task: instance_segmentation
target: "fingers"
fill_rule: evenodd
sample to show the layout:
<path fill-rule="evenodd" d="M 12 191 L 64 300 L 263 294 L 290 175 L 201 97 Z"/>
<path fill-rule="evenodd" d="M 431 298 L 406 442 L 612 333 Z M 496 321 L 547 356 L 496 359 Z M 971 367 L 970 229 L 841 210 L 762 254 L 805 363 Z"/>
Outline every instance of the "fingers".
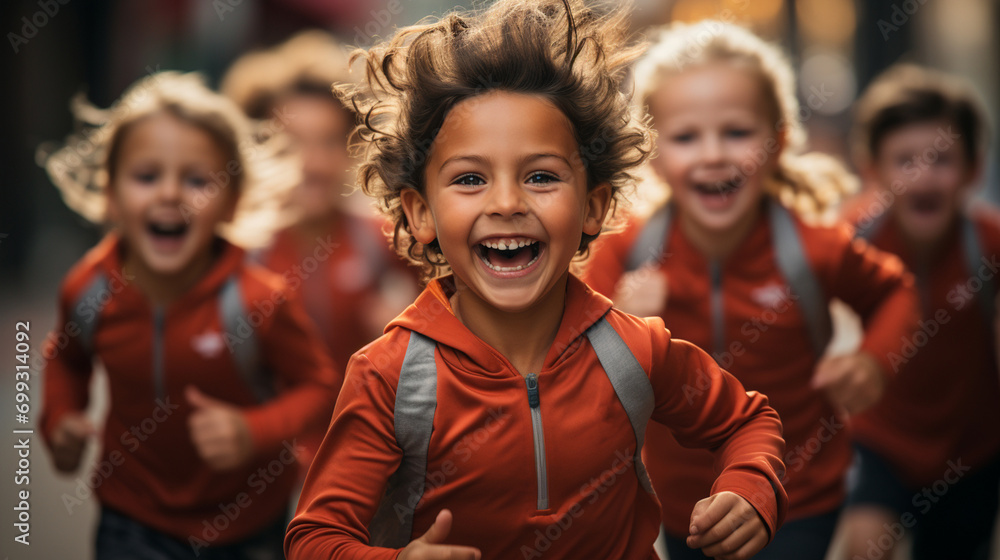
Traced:
<path fill-rule="evenodd" d="M 197 387 L 189 385 L 185 387 L 185 398 L 189 404 L 196 409 L 201 409 L 219 406 L 231 406 L 230 404 L 210 397 L 201 392 Z"/>
<path fill-rule="evenodd" d="M 425 533 L 421 538 L 424 542 L 434 544 L 443 543 L 450 532 L 452 523 L 452 515 L 449 509 L 444 509 L 440 511 L 431 527 Z"/>
<path fill-rule="evenodd" d="M 52 449 L 53 461 L 57 469 L 63 472 L 72 472 L 78 467 L 88 439 L 96 434 L 96 430 L 91 422 L 85 415 L 78 413 L 73 413 L 65 416 L 53 434 L 52 443 Z"/>
<path fill-rule="evenodd" d="M 419 538 L 410 543 L 399 556 L 399 560 L 480 560 L 482 555 L 478 549 L 472 547 L 448 545 L 442 544 L 450 532 L 453 519 L 451 512 L 444 508 L 439 513 L 431 527 Z"/>
<path fill-rule="evenodd" d="M 815 389 L 825 389 L 836 383 L 842 379 L 848 369 L 846 361 L 847 356 L 835 356 L 837 357 L 828 358 L 821 360 L 817 366 L 810 385 Z"/>
<path fill-rule="evenodd" d="M 767 542 L 767 531 L 761 522 L 755 523 L 748 521 L 739 526 L 736 530 L 721 540 L 715 543 L 702 548 L 702 553 L 717 560 L 732 560 L 749 558 L 765 546 Z"/>
<path fill-rule="evenodd" d="M 767 529 L 757 513 L 747 501 L 732 492 L 723 492 L 698 503 L 693 511 L 691 533 L 687 540 L 687 545 L 692 548 L 700 548 L 705 555 L 724 560 L 742 560 L 755 554 L 767 543 L 768 537 Z"/>

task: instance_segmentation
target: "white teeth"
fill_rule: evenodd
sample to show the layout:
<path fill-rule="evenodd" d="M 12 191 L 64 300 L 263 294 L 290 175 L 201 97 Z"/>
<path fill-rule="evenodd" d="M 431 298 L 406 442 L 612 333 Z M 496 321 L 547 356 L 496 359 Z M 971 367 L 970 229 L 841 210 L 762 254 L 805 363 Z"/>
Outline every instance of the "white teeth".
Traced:
<path fill-rule="evenodd" d="M 511 239 L 510 240 L 490 241 L 484 241 L 480 243 L 482 246 L 498 250 L 512 250 L 516 248 L 523 248 L 537 243 L 537 240 L 531 239 L 523 239 L 519 240 Z"/>
<path fill-rule="evenodd" d="M 531 261 L 523 265 L 518 266 L 514 267 L 509 267 L 497 266 L 493 264 L 484 258 L 480 259 L 491 269 L 498 272 L 513 272 L 523 270 L 529 267 L 537 261 L 539 257 L 535 256 Z"/>

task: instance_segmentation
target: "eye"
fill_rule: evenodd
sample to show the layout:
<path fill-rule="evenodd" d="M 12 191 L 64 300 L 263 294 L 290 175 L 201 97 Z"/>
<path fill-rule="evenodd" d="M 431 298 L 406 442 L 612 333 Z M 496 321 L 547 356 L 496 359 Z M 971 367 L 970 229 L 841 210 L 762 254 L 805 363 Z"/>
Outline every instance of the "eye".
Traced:
<path fill-rule="evenodd" d="M 470 186 L 479 186 L 485 184 L 485 180 L 481 177 L 475 174 L 470 173 L 459 176 L 451 183 L 455 185 Z"/>
<path fill-rule="evenodd" d="M 137 172 L 133 174 L 134 180 L 140 183 L 147 184 L 153 183 L 157 180 L 159 175 L 158 172 L 152 171 L 143 171 L 141 172 Z"/>
<path fill-rule="evenodd" d="M 695 139 L 695 134 L 690 132 L 685 132 L 687 133 L 676 134 L 670 137 L 670 140 L 676 143 L 689 143 Z"/>
<path fill-rule="evenodd" d="M 556 175 L 548 172 L 537 171 L 530 174 L 527 179 L 528 183 L 542 184 L 560 181 Z"/>
<path fill-rule="evenodd" d="M 726 136 L 733 138 L 744 138 L 749 136 L 753 133 L 751 129 L 743 128 L 734 128 L 726 130 Z"/>
<path fill-rule="evenodd" d="M 187 177 L 187 183 L 191 186 L 197 188 L 202 188 L 208 184 L 208 178 L 200 175 L 193 175 Z"/>

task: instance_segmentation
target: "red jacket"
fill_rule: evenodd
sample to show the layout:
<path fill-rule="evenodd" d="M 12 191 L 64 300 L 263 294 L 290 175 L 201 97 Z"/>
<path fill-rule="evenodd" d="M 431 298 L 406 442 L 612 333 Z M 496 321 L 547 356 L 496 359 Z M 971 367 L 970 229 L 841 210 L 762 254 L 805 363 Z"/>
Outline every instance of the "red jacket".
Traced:
<path fill-rule="evenodd" d="M 844 477 L 852 456 L 846 421 L 833 408 L 824 393 L 809 386 L 818 360 L 801 310 L 776 263 L 769 221 L 763 217 L 720 268 L 725 346 L 716 358 L 749 389 L 763 392 L 782 419 L 786 444 L 784 485 L 789 497 L 789 520 L 834 511 L 844 499 Z M 916 321 L 913 282 L 897 258 L 876 251 L 861 242 L 853 242 L 847 227 L 813 227 L 794 219 L 806 256 L 826 298 L 838 297 L 861 314 L 867 331 L 861 349 L 867 351 L 891 374 L 886 354 L 899 348 L 900 337 L 910 332 Z M 659 273 L 668 276 L 669 298 L 660 315 L 673 333 L 703 348 L 714 350 L 711 298 L 710 261 L 683 236 L 676 216 L 669 229 L 666 251 Z M 649 424 L 644 455 L 655 489 L 675 498 L 661 502 L 665 530 L 675 538 L 687 535 L 690 510 L 713 483 L 712 458 L 706 451 L 681 447 L 663 426 Z M 612 295 L 642 224 L 633 220 L 622 232 L 599 239 L 587 264 L 586 281 L 597 291 Z"/>
<path fill-rule="evenodd" d="M 916 274 L 923 316 L 919 329 L 891 359 L 900 372 L 887 386 L 885 396 L 877 405 L 854 420 L 855 439 L 884 456 L 907 485 L 918 488 L 940 479 L 951 468 L 949 461 L 958 462 L 974 471 L 1000 458 L 1000 386 L 996 355 L 997 343 L 979 305 L 977 289 L 983 289 L 981 280 L 1000 274 L 1000 217 L 995 211 L 976 213 L 972 217 L 984 257 L 976 270 L 969 270 L 964 258 L 958 223 L 953 227 L 941 249 L 928 265 L 920 267 L 906 248 L 892 219 L 886 219 L 872 239 L 872 243 L 881 249 L 900 255 Z M 988 294 L 992 301 L 998 294 Z"/>
<path fill-rule="evenodd" d="M 643 320 L 611 309 L 611 302 L 570 276 L 563 318 L 542 370 L 537 374 L 540 414 L 543 420 L 549 508 L 540 511 L 531 412 L 524 379 L 498 351 L 471 333 L 450 311 L 448 280 L 434 280 L 412 306 L 387 327 L 385 335 L 357 353 L 351 361 L 332 425 L 308 474 L 296 515 L 285 538 L 288 558 L 395 559 L 399 550 L 368 547 L 370 522 L 389 478 L 402 462 L 394 429 L 395 392 L 411 332 L 418 332 L 436 341 L 437 401 L 426 466 L 428 489 L 416 506 L 411 539 L 425 533 L 442 507 L 451 509 L 455 520 L 447 543 L 479 547 L 486 558 L 522 558 L 545 552 L 546 558 L 650 559 L 659 524 L 656 499 L 642 488 L 634 469 L 623 465 L 636 449 L 636 435 L 584 331 L 604 315 L 649 376 L 655 402 L 653 417 L 670 426 L 686 444 L 715 448 L 721 473 L 711 491 L 733 491 L 753 502 L 772 533 L 783 518 L 785 497 L 777 481 L 782 469 L 780 423 L 763 394 L 749 393 L 694 345 L 672 338 L 659 319 Z M 708 384 L 704 398 L 693 404 L 684 399 L 683 387 L 701 376 Z"/>
<path fill-rule="evenodd" d="M 60 316 L 56 331 L 69 336 L 50 337 L 46 350 L 45 399 L 41 428 L 48 442 L 64 414 L 87 408 L 93 357 L 98 359 L 108 373 L 110 407 L 101 438 L 100 463 L 112 466 L 112 472 L 103 474 L 96 492 L 103 505 L 116 509 L 144 524 L 185 541 L 191 536 L 213 545 L 241 540 L 278 519 L 287 508 L 290 493 L 298 478 L 293 452 L 298 434 L 316 423 L 328 423 L 339 380 L 302 308 L 277 277 L 265 270 L 244 264 L 244 251 L 220 240 L 220 253 L 211 270 L 187 293 L 159 310 L 122 274 L 119 238 L 112 233 L 75 265 L 65 279 L 60 294 Z M 247 466 L 224 472 L 213 471 L 199 458 L 189 435 L 188 418 L 192 410 L 184 398 L 184 388 L 191 384 L 209 396 L 243 408 L 256 451 Z M 228 346 L 246 341 L 244 330 L 226 335 L 219 314 L 219 290 L 234 274 L 238 281 L 262 361 L 272 371 L 279 395 L 260 405 L 236 366 Z M 98 297 L 107 304 L 99 311 L 95 301 L 80 297 L 99 273 L 109 279 L 107 290 Z M 82 345 L 79 322 L 97 321 L 90 353 Z M 214 519 L 228 510 L 231 514 L 223 531 Z"/>

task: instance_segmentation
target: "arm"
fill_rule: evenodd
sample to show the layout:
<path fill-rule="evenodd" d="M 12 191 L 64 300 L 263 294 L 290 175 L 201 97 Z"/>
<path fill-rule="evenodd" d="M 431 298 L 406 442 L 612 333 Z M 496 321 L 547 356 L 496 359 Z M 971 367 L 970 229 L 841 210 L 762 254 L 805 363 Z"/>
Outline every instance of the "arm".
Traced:
<path fill-rule="evenodd" d="M 714 453 L 717 477 L 712 489 L 712 498 L 731 492 L 751 505 L 768 532 L 760 546 L 773 536 L 783 520 L 787 507 L 787 498 L 780 481 L 785 469 L 780 458 L 784 452 L 781 423 L 776 412 L 768 405 L 766 396 L 756 392 L 747 392 L 735 378 L 723 370 L 703 351 L 685 341 L 672 339 L 659 318 L 646 319 L 651 336 L 653 369 L 650 378 L 655 394 L 655 406 L 652 419 L 669 427 L 683 446 L 708 448 Z"/>
<path fill-rule="evenodd" d="M 51 451 L 56 468 L 63 472 L 72 472 L 78 467 L 87 439 L 95 433 L 95 429 L 84 414 L 88 404 L 90 379 L 92 374 L 92 358 L 81 346 L 77 338 L 82 326 L 68 320 L 70 305 L 64 285 L 60 298 L 59 317 L 53 332 L 47 337 L 43 356 L 52 356 L 44 365 L 44 398 L 40 426 L 43 437 Z M 96 320 L 96 315 L 86 315 L 92 320 Z"/>
<path fill-rule="evenodd" d="M 846 230 L 838 230 L 839 242 L 843 249 L 828 277 L 832 277 L 827 291 L 830 295 L 841 299 L 860 315 L 865 331 L 860 349 L 854 354 L 823 359 L 818 365 L 812 386 L 826 390 L 832 401 L 854 415 L 875 403 L 880 398 L 887 380 L 898 373 L 902 341 L 908 339 L 917 327 L 919 316 L 918 299 L 912 276 L 898 258 L 875 248 L 862 240 L 852 240 Z"/>
<path fill-rule="evenodd" d="M 291 296 L 289 300 L 276 304 L 274 320 L 259 336 L 262 360 L 274 373 L 279 392 L 275 398 L 259 406 L 242 410 L 255 449 L 266 452 L 280 449 L 283 441 L 289 440 L 318 424 L 328 425 L 343 378 L 342 370 L 335 368 L 324 350 L 324 345 L 311 325 L 299 300 Z"/>

